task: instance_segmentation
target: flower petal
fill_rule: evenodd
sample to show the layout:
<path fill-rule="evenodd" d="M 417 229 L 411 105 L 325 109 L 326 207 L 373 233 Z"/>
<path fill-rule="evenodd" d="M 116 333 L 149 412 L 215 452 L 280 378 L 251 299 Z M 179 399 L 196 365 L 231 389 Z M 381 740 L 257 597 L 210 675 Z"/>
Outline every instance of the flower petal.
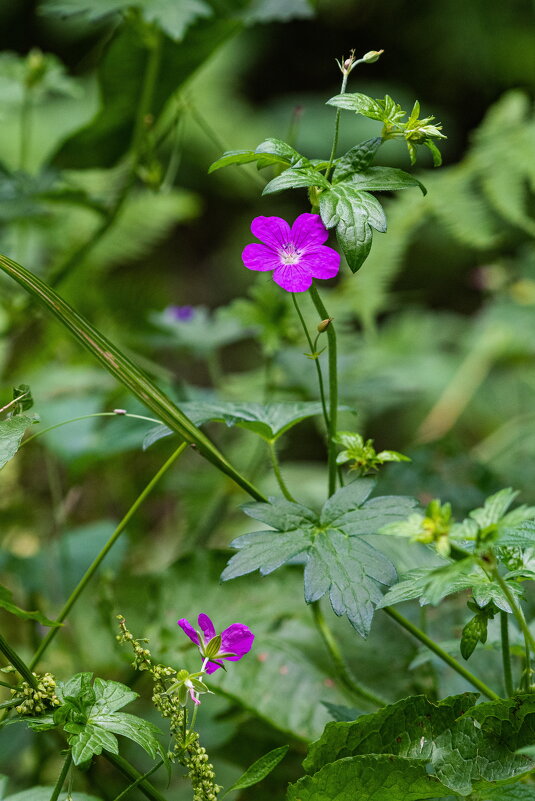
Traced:
<path fill-rule="evenodd" d="M 245 266 L 250 270 L 263 271 L 267 271 L 275 269 L 281 264 L 280 258 L 272 248 L 259 244 L 249 244 L 244 249 L 242 253 L 242 259 Z"/>
<path fill-rule="evenodd" d="M 309 273 L 312 277 L 320 279 L 328 279 L 332 278 L 338 274 L 340 265 L 340 254 L 333 249 L 327 246 L 318 246 L 303 253 L 300 259 L 300 263 Z"/>
<path fill-rule="evenodd" d="M 208 662 L 205 668 L 206 673 L 210 675 L 211 674 L 212 674 L 217 670 L 221 668 L 221 667 L 222 666 L 212 662 Z"/>
<path fill-rule="evenodd" d="M 213 638 L 216 633 L 215 628 L 211 619 L 205 614 L 201 613 L 198 617 L 198 624 L 204 636 L 205 642 L 207 642 Z"/>
<path fill-rule="evenodd" d="M 273 274 L 273 280 L 284 289 L 289 292 L 304 292 L 312 285 L 312 276 L 308 269 L 304 269 L 301 264 L 290 264 L 288 265 L 281 265 L 277 267 Z"/>
<path fill-rule="evenodd" d="M 198 635 L 196 631 L 186 619 L 181 619 L 177 622 L 184 632 L 190 639 L 193 642 L 198 646 L 200 645 L 199 639 Z"/>
<path fill-rule="evenodd" d="M 281 218 L 273 216 L 269 217 L 260 216 L 253 219 L 251 226 L 251 231 L 253 235 L 262 241 L 267 245 L 275 249 L 279 249 L 291 241 L 291 232 L 289 224 Z"/>
<path fill-rule="evenodd" d="M 291 233 L 291 237 L 292 241 L 299 250 L 310 246 L 321 245 L 328 239 L 329 234 L 318 214 L 305 213 L 298 216 L 292 226 Z"/>
<path fill-rule="evenodd" d="M 224 657 L 231 661 L 237 661 L 250 651 L 255 637 L 247 626 L 236 622 L 221 632 L 221 653 L 230 652 L 235 656 Z"/>

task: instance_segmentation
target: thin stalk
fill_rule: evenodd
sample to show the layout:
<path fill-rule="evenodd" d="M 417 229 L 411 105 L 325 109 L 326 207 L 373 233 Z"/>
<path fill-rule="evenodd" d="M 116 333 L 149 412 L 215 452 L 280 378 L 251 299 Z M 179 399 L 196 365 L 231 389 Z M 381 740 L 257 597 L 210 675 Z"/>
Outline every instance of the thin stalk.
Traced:
<path fill-rule="evenodd" d="M 511 661 L 509 638 L 508 621 L 508 612 L 500 611 L 501 644 L 502 650 L 502 658 L 504 678 L 504 684 L 508 698 L 512 696 L 514 692 L 514 688 L 512 676 Z"/>
<path fill-rule="evenodd" d="M 530 631 L 522 610 L 507 584 L 507 583 L 499 573 L 497 570 L 494 570 L 492 575 L 496 580 L 502 590 L 523 633 L 526 643 L 529 646 L 528 653 L 529 649 L 534 656 L 535 654 L 535 641 Z"/>
<path fill-rule="evenodd" d="M 126 527 L 132 517 L 166 472 L 174 463 L 187 447 L 187 443 L 182 443 L 174 452 L 154 476 L 137 498 L 120 522 L 111 536 L 100 552 L 90 565 L 62 608 L 55 622 L 62 623 L 97 570 L 105 557 Z M 30 663 L 30 667 L 34 668 L 56 635 L 59 627 L 55 627 L 50 630 L 39 646 Z"/>
<path fill-rule="evenodd" d="M 20 128 L 19 151 L 19 169 L 22 171 L 28 171 L 28 158 L 30 146 L 31 132 L 31 118 L 32 96 L 32 88 L 25 83 L 23 91 L 23 97 L 20 109 Z"/>
<path fill-rule="evenodd" d="M 55 786 L 50 797 L 50 801 L 57 801 L 58 798 L 63 786 L 72 763 L 72 752 L 69 750 L 65 759 L 62 769 Z"/>
<path fill-rule="evenodd" d="M 325 424 L 328 432 L 329 430 L 329 418 L 327 410 L 322 370 L 318 358 L 314 358 L 313 360 L 316 366 L 320 396 Z M 314 345 L 298 303 L 295 293 L 291 293 L 293 302 L 307 340 L 310 350 L 311 355 L 314 355 L 315 351 Z"/>
<path fill-rule="evenodd" d="M 138 785 L 141 792 L 151 801 L 167 801 L 167 799 L 133 766 L 125 759 L 119 755 L 114 754 L 108 751 L 103 750 L 102 755 L 122 773 L 128 778 L 135 781 L 139 780 Z"/>
<path fill-rule="evenodd" d="M 9 662 L 32 688 L 37 689 L 37 681 L 31 670 L 33 666 L 32 665 L 28 666 L 10 645 L 0 633 L 0 650 Z"/>
<path fill-rule="evenodd" d="M 152 38 L 151 42 L 136 116 L 135 126 L 132 138 L 130 150 L 133 156 L 133 160 L 136 165 L 139 159 L 147 127 L 147 115 L 150 115 L 161 60 L 162 46 L 162 37 L 160 31 L 154 27 L 152 34 Z"/>
<path fill-rule="evenodd" d="M 92 418 L 101 417 L 125 417 L 138 419 L 158 424 L 162 421 L 142 415 L 126 413 L 108 412 L 103 412 L 101 413 L 94 413 L 81 416 L 52 425 L 40 430 L 23 441 L 20 446 L 19 450 L 33 440 L 44 434 L 68 424 Z"/>
<path fill-rule="evenodd" d="M 463 677 L 477 689 L 492 700 L 499 700 L 501 697 L 444 650 L 433 640 L 420 629 L 413 624 L 392 607 L 384 607 L 383 611 L 385 612 L 400 625 L 426 646 L 441 659 Z"/>
<path fill-rule="evenodd" d="M 130 784 L 113 799 L 113 801 L 121 801 L 129 792 L 137 787 L 140 783 L 151 775 L 155 772 L 164 764 L 164 760 L 160 759 L 154 766 L 145 773 L 141 775 L 134 781 Z"/>
<path fill-rule="evenodd" d="M 338 143 L 341 109 L 337 108 L 335 120 L 335 124 L 332 147 L 329 159 L 329 163 L 326 172 L 325 177 L 329 180 L 332 172 Z M 344 72 L 342 81 L 340 94 L 344 94 L 346 90 L 349 72 Z"/>
<path fill-rule="evenodd" d="M 29 271 L 4 255 L 0 255 L 0 268 L 16 281 L 27 291 L 39 300 L 106 368 L 115 377 L 126 387 L 164 423 L 190 443 L 194 443 L 199 453 L 239 485 L 255 500 L 265 502 L 266 498 L 258 489 L 229 462 L 209 438 L 150 380 L 148 376 L 85 319 L 80 315 L 53 290 Z"/>
<path fill-rule="evenodd" d="M 284 497 L 291 502 L 296 503 L 296 501 L 289 490 L 283 478 L 276 452 L 275 444 L 272 440 L 268 440 L 268 445 L 271 462 L 276 479 Z"/>
<path fill-rule="evenodd" d="M 13 689 L 13 685 L 6 682 L 0 681 L 0 686 L 1 686 L 5 687 L 9 689 Z"/>
<path fill-rule="evenodd" d="M 326 329 L 328 340 L 329 389 L 328 469 L 329 473 L 329 496 L 333 494 L 336 490 L 337 479 L 336 448 L 335 438 L 337 429 L 338 395 L 337 356 L 337 345 L 336 332 L 332 321 Z M 312 299 L 321 319 L 326 319 L 330 317 L 321 299 L 315 284 L 312 284 L 310 291 Z"/>
<path fill-rule="evenodd" d="M 13 698 L 8 701 L 4 702 L 0 704 L 0 709 L 10 709 L 20 704 L 24 700 L 21 696 L 20 698 Z"/>
<path fill-rule="evenodd" d="M 354 696 L 360 700 L 365 700 L 379 707 L 385 706 L 388 702 L 359 683 L 353 675 L 345 660 L 332 631 L 329 626 L 323 614 L 319 600 L 310 604 L 315 624 L 326 646 L 332 661 L 336 675 L 343 686 Z"/>

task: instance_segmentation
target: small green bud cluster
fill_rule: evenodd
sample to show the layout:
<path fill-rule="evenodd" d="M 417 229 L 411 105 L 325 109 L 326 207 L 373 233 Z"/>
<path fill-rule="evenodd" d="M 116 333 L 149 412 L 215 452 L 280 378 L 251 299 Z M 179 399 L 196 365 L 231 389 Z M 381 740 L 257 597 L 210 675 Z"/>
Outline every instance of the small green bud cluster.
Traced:
<path fill-rule="evenodd" d="M 215 782 L 215 773 L 205 748 L 200 745 L 198 733 L 187 729 L 187 712 L 182 704 L 178 693 L 173 693 L 166 683 L 184 674 L 191 675 L 185 671 L 177 671 L 169 666 L 153 664 L 149 650 L 140 644 L 145 640 L 136 640 L 126 626 L 124 616 L 118 615 L 121 634 L 117 636 L 118 641 L 129 643 L 135 653 L 133 665 L 135 669 L 148 671 L 153 679 L 153 687 L 152 702 L 161 715 L 169 721 L 170 731 L 174 741 L 174 745 L 168 756 L 172 761 L 176 760 L 187 769 L 193 792 L 193 801 L 217 801 L 217 796 L 221 789 Z"/>
<path fill-rule="evenodd" d="M 36 673 L 32 673 L 37 680 L 37 685 L 35 688 L 25 681 L 20 684 L 11 690 L 12 695 L 23 698 L 22 702 L 15 708 L 17 713 L 21 715 L 39 715 L 56 707 L 60 706 L 60 702 L 55 693 L 56 682 L 52 674 L 46 673 L 40 676 Z"/>

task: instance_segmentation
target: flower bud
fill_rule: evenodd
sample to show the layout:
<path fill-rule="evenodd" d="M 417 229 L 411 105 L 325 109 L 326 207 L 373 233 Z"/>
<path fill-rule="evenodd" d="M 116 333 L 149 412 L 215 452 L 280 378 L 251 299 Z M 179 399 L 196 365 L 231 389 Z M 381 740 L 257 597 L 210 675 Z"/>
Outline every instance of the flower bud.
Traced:
<path fill-rule="evenodd" d="M 318 333 L 323 333 L 327 329 L 334 318 L 328 318 L 323 320 L 317 325 L 317 329 Z"/>
<path fill-rule="evenodd" d="M 375 63 L 379 59 L 384 50 L 382 49 L 378 51 L 373 50 L 368 52 L 362 57 L 361 61 L 368 64 Z"/>

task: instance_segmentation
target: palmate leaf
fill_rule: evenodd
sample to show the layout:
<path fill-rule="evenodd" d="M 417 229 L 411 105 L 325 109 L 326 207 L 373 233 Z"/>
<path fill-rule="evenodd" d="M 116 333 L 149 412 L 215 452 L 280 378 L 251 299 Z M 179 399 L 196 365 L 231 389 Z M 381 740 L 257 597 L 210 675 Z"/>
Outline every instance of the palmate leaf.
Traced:
<path fill-rule="evenodd" d="M 329 798 L 338 801 L 395 801 L 421 801 L 422 799 L 443 797 L 449 795 L 449 790 L 436 777 L 427 774 L 425 760 L 408 759 L 387 754 L 349 757 L 327 764 L 312 776 L 306 776 L 288 787 L 287 801 L 324 801 Z"/>
<path fill-rule="evenodd" d="M 274 442 L 292 427 L 305 419 L 318 415 L 322 413 L 322 405 L 318 402 L 283 402 L 267 404 L 251 403 L 211 402 L 182 402 L 179 407 L 197 426 L 209 422 L 222 422 L 230 427 L 235 425 L 257 434 L 265 440 Z M 144 450 L 160 439 L 173 433 L 167 426 L 158 426 L 149 431 L 144 441 Z"/>
<path fill-rule="evenodd" d="M 379 585 L 389 585 L 395 580 L 396 574 L 393 565 L 381 552 L 360 537 L 373 534 L 387 521 L 398 519 L 408 512 L 417 502 L 405 497 L 383 497 L 367 500 L 374 486 L 374 481 L 364 479 L 356 481 L 339 490 L 325 504 L 320 515 L 298 504 L 272 498 L 269 504 L 248 504 L 243 508 L 247 514 L 271 526 L 274 531 L 258 531 L 238 537 L 231 545 L 239 551 L 230 560 L 222 575 L 224 581 L 258 570 L 264 576 L 300 554 L 306 563 L 304 576 L 305 598 L 309 603 L 318 600 L 328 593 L 333 610 L 339 616 L 346 615 L 361 636 L 366 637 L 369 632 L 374 611 L 382 596 Z"/>
<path fill-rule="evenodd" d="M 27 415 L 18 415 L 4 420 L 0 420 L 0 469 L 16 454 L 19 448 L 26 429 L 30 427 L 33 423 L 37 422 L 35 418 Z"/>

